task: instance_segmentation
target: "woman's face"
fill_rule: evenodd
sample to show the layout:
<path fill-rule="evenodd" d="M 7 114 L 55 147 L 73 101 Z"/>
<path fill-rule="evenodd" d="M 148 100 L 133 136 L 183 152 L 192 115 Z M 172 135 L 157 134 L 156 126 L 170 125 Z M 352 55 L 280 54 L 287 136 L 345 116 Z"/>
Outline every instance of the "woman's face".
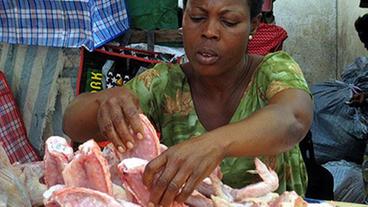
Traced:
<path fill-rule="evenodd" d="M 183 18 L 183 40 L 186 53 L 195 71 L 201 75 L 210 76 L 220 75 L 234 68 L 243 67 L 245 63 L 245 57 L 247 50 L 248 38 L 252 28 L 250 16 L 250 10 L 246 0 L 189 0 Z"/>

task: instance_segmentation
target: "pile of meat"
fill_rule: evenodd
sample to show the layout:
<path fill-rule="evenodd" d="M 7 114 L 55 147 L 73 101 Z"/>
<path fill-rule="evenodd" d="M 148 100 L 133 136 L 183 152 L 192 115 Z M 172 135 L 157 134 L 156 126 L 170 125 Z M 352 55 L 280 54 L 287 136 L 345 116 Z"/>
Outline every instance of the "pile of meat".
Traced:
<path fill-rule="evenodd" d="M 31 206 L 44 205 L 48 207 L 72 207 L 76 206 L 85 207 L 100 207 L 104 206 L 129 207 L 148 206 L 149 198 L 149 190 L 143 185 L 142 178 L 145 165 L 151 160 L 160 154 L 166 147 L 159 144 L 159 140 L 153 127 L 145 116 L 141 115 L 141 120 L 145 130 L 144 139 L 138 140 L 134 148 L 122 154 L 117 151 L 111 144 L 101 150 L 95 141 L 90 140 L 79 146 L 79 150 L 73 153 L 73 150 L 64 138 L 55 136 L 49 138 L 46 142 L 44 160 L 41 162 L 23 165 L 10 165 L 9 161 L 2 159 L 5 152 L 0 149 L 1 160 L 0 165 L 0 190 L 5 193 L 0 193 L 0 206 Z M 259 159 L 255 159 L 255 173 L 259 174 L 263 181 L 240 189 L 233 189 L 221 182 L 221 174 L 218 168 L 202 182 L 185 203 L 172 203 L 173 207 L 191 206 L 196 207 L 225 207 L 229 206 L 240 207 L 247 207 L 268 206 L 273 207 L 284 206 L 331 206 L 327 204 L 308 204 L 294 192 L 286 192 L 281 195 L 272 192 L 278 188 L 278 179 L 277 174 L 262 163 Z M 4 180 L 8 181 L 8 187 L 3 185 Z"/>

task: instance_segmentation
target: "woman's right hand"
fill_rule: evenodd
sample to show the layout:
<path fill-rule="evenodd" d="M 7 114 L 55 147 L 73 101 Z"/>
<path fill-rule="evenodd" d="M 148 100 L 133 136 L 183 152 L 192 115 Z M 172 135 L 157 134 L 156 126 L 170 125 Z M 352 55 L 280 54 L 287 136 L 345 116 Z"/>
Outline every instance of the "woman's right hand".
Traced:
<path fill-rule="evenodd" d="M 105 138 L 113 143 L 117 147 L 120 152 L 123 152 L 134 147 L 135 141 L 136 138 L 141 139 L 143 138 L 143 127 L 140 121 L 139 114 L 141 112 L 138 98 L 127 89 L 123 87 L 116 87 L 111 89 L 110 89 L 99 99 L 97 101 L 99 105 L 97 112 L 97 123 L 101 134 Z"/>

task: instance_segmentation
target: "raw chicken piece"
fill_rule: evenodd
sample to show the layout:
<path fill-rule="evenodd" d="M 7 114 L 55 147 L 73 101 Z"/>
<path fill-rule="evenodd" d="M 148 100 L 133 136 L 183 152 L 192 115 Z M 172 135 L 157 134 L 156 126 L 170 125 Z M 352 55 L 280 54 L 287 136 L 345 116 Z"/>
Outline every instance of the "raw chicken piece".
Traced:
<path fill-rule="evenodd" d="M 122 187 L 123 186 L 117 185 L 113 183 L 112 186 L 113 193 L 113 197 L 118 200 L 122 200 L 132 202 L 134 200 L 133 196 Z"/>
<path fill-rule="evenodd" d="M 114 184 L 119 185 L 121 186 L 122 184 L 120 177 L 120 173 L 117 166 L 123 159 L 128 158 L 132 155 L 132 152 L 123 154 L 121 153 L 116 149 L 112 143 L 109 143 L 108 145 L 104 147 L 102 153 L 105 159 L 107 160 L 111 176 L 111 179 Z M 159 153 L 166 150 L 167 146 L 160 144 L 160 148 Z M 138 156 L 143 159 L 142 157 L 147 157 L 149 158 L 155 156 L 153 155 L 140 155 L 142 156 Z M 144 144 L 144 142 L 138 142 L 137 148 L 142 148 L 140 145 Z M 150 150 L 147 150 L 146 154 L 147 153 L 154 151 L 156 150 L 154 149 Z M 156 148 L 155 144 L 153 147 Z M 157 140 L 152 140 L 155 141 L 159 141 Z"/>
<path fill-rule="evenodd" d="M 111 142 L 106 146 L 105 146 L 102 152 L 102 154 L 106 160 L 107 160 L 112 182 L 117 185 L 122 186 L 122 183 L 120 177 L 120 173 L 117 166 L 123 158 L 123 154 L 118 151 Z"/>
<path fill-rule="evenodd" d="M 140 139 L 135 139 L 135 144 L 134 148 L 131 149 L 124 153 L 124 158 L 129 158 L 134 157 L 139 158 L 150 161 L 151 160 L 156 157 L 160 154 L 160 144 L 158 136 L 157 138 L 157 133 L 156 131 L 146 116 L 142 114 L 138 115 L 140 116 L 144 130 L 143 139 L 139 140 Z"/>
<path fill-rule="evenodd" d="M 121 157 L 122 159 L 122 154 L 118 152 L 115 148 L 112 143 L 110 143 L 103 149 L 102 153 L 104 157 L 107 161 L 108 162 L 108 166 L 111 176 L 113 195 L 116 199 L 131 201 L 133 200 L 133 196 L 123 188 L 122 189 L 123 184 L 120 177 L 120 173 L 117 166 L 120 162 Z"/>
<path fill-rule="evenodd" d="M 79 150 L 76 154 L 73 160 L 67 165 L 62 173 L 66 186 L 71 187 L 83 187 L 88 188 L 109 194 L 109 195 L 113 195 L 111 177 L 106 159 L 102 155 L 100 148 L 94 140 L 90 140 L 79 146 Z"/>
<path fill-rule="evenodd" d="M 136 139 L 136 143 L 133 149 L 128 151 L 123 154 L 117 151 L 112 144 L 108 145 L 102 153 L 96 143 L 92 140 L 88 141 L 81 146 L 71 162 L 65 166 L 71 159 L 65 159 L 63 175 L 66 186 L 53 186 L 48 192 L 45 202 L 46 206 L 103 206 L 139 206 L 128 201 L 133 201 L 144 207 L 147 207 L 149 200 L 149 190 L 144 186 L 142 178 L 145 165 L 152 159 L 158 156 L 162 151 L 166 150 L 165 146 L 160 145 L 155 130 L 148 120 L 144 115 L 140 115 L 144 129 L 144 139 L 140 140 Z M 255 158 L 256 171 L 263 181 L 258 183 L 247 186 L 241 189 L 234 189 L 221 183 L 221 172 L 219 167 L 210 175 L 210 178 L 205 179 L 195 192 L 187 199 L 186 204 L 194 207 L 215 206 L 224 207 L 228 206 L 239 207 L 277 207 L 282 205 L 291 206 L 299 205 L 304 206 L 306 203 L 303 199 L 295 194 L 290 193 L 286 193 L 280 196 L 272 192 L 278 188 L 278 179 L 276 173 L 265 166 L 261 161 Z M 58 142 L 53 141 L 47 149 L 52 149 L 51 152 L 58 152 L 60 155 L 60 151 L 53 149 L 52 144 L 60 142 L 60 137 L 56 137 Z M 172 206 L 179 207 L 186 206 L 185 204 L 172 203 Z M 112 174 L 112 178 L 117 185 L 112 185 L 110 171 Z M 125 190 L 118 185 L 124 185 Z M 58 163 L 62 163 L 58 159 Z M 9 199 L 7 197 L 2 200 Z"/>
<path fill-rule="evenodd" d="M 247 186 L 243 188 L 238 190 L 234 190 L 235 198 L 234 196 L 235 201 L 239 201 L 241 202 L 244 198 L 251 197 L 257 197 L 265 195 L 276 190 L 277 190 L 279 183 L 278 177 L 276 173 L 276 172 L 269 168 L 257 158 L 255 158 L 255 161 L 256 171 L 263 181 L 253 184 Z"/>
<path fill-rule="evenodd" d="M 4 206 L 15 207 L 21 206 L 24 207 L 31 207 L 31 202 L 25 187 L 21 180 L 18 177 L 19 172 L 16 172 L 12 166 L 4 149 L 0 142 L 0 196 L 1 194 L 0 200 L 0 204 Z"/>
<path fill-rule="evenodd" d="M 309 204 L 302 199 L 295 191 L 290 191 L 292 192 L 285 192 L 272 202 L 270 203 L 269 207 L 291 207 L 297 206 L 298 207 L 307 207 L 308 205 Z"/>
<path fill-rule="evenodd" d="M 61 184 L 56 184 L 58 185 L 51 186 L 48 190 L 44 192 L 43 196 L 44 200 L 44 204 L 49 200 L 50 200 L 54 192 L 61 190 L 65 188 L 65 185 Z"/>
<path fill-rule="evenodd" d="M 62 207 L 107 207 L 105 206 L 114 207 L 138 207 L 138 205 L 125 201 L 120 202 L 111 196 L 105 193 L 86 188 L 78 187 L 65 187 L 58 185 L 49 189 L 45 194 L 45 207 L 56 207 L 54 206 Z"/>
<path fill-rule="evenodd" d="M 19 178 L 24 184 L 31 200 L 32 206 L 39 206 L 43 204 L 43 193 L 47 190 L 47 186 L 44 184 L 40 182 L 40 181 L 44 175 L 44 162 L 42 161 L 37 161 L 39 162 L 26 163 L 22 164 L 14 163 L 13 166 L 18 171 L 20 172 Z"/>
<path fill-rule="evenodd" d="M 270 170 L 257 158 L 255 158 L 256 171 L 264 181 L 246 186 L 241 189 L 233 189 L 226 185 L 222 184 L 221 180 L 216 176 L 212 174 L 210 177 L 214 190 L 214 192 L 211 196 L 215 206 L 247 206 L 250 204 L 257 206 L 268 206 L 268 203 L 274 200 L 279 195 L 271 193 L 278 188 L 278 180 L 277 175 L 274 171 Z"/>
<path fill-rule="evenodd" d="M 26 207 L 31 206 L 31 202 L 25 187 L 12 170 L 8 168 L 4 168 L 0 169 L 0 195 L 2 195 L 2 199 L 6 200 L 1 202 L 7 203 L 7 206 L 14 207 L 22 206 Z"/>
<path fill-rule="evenodd" d="M 45 175 L 44 179 L 47 186 L 50 187 L 57 184 L 65 184 L 62 176 L 62 172 L 67 164 L 73 159 L 73 150 L 64 138 L 56 136 L 50 136 L 46 141 L 44 161 L 45 167 Z"/>
<path fill-rule="evenodd" d="M 137 203 L 143 206 L 147 206 L 149 202 L 149 192 L 147 188 L 143 183 L 143 177 L 144 167 L 148 162 L 149 161 L 138 158 L 129 158 L 122 160 L 122 161 L 118 166 L 119 169 L 121 173 L 121 178 L 123 183 L 123 187 L 131 194 L 132 194 Z"/>
<path fill-rule="evenodd" d="M 216 180 L 216 182 L 220 182 L 222 184 L 219 184 L 219 185 L 223 184 L 221 182 L 220 180 L 222 179 L 223 175 L 221 171 L 221 169 L 219 166 L 215 168 L 215 169 L 210 175 L 210 176 L 206 178 L 197 186 L 196 190 L 201 194 L 209 198 L 211 197 L 211 195 L 215 194 L 215 190 L 211 180 L 210 177 L 213 177 L 213 180 Z"/>
<path fill-rule="evenodd" d="M 211 195 L 211 198 L 213 202 L 213 206 L 216 207 L 259 207 L 257 206 L 253 206 L 253 204 L 249 203 L 242 204 L 240 203 L 234 203 L 227 200 L 218 196 Z"/>
<path fill-rule="evenodd" d="M 230 201 L 220 196 L 216 196 L 212 195 L 211 197 L 213 202 L 214 207 L 270 207 L 270 205 L 269 204 L 273 202 L 277 199 L 279 195 L 276 193 L 269 193 L 265 195 L 258 197 L 250 197 L 246 198 L 241 202 Z M 276 207 L 282 207 L 280 206 L 273 206 Z M 288 207 L 286 206 L 281 206 L 284 207 Z M 295 206 L 291 206 L 289 207 L 293 207 Z"/>
<path fill-rule="evenodd" d="M 264 196 L 255 198 L 248 198 L 246 202 L 242 203 L 238 203 L 230 202 L 225 199 L 216 196 L 212 196 L 212 199 L 215 207 L 335 207 L 327 203 L 316 203 L 310 204 L 306 202 L 299 196 L 294 192 L 285 192 L 280 196 L 275 193 L 270 193 Z"/>
<path fill-rule="evenodd" d="M 256 171 L 263 180 L 264 181 L 260 182 L 246 186 L 241 189 L 233 189 L 226 185 L 222 184 L 221 180 L 216 176 L 211 175 L 210 178 L 214 188 L 214 195 L 224 199 L 231 202 L 234 201 L 241 203 L 245 199 L 251 197 L 259 197 L 265 195 L 274 191 L 278 188 L 278 178 L 276 173 L 272 170 L 268 169 L 266 165 L 261 162 L 258 158 L 255 158 Z"/>
<path fill-rule="evenodd" d="M 103 150 L 103 156 L 107 159 L 109 164 L 119 163 L 122 159 L 134 157 L 143 159 L 149 161 L 158 156 L 161 152 L 166 150 L 167 146 L 160 144 L 159 138 L 157 137 L 157 133 L 152 125 L 146 116 L 142 114 L 138 115 L 140 116 L 144 130 L 143 140 L 135 139 L 135 144 L 133 148 L 124 153 L 120 153 L 114 146 L 111 142 Z"/>
<path fill-rule="evenodd" d="M 190 206 L 199 207 L 213 207 L 213 203 L 212 200 L 203 195 L 197 191 L 195 190 L 188 198 L 184 203 Z"/>
<path fill-rule="evenodd" d="M 168 147 L 166 145 L 162 144 L 160 144 L 160 153 L 161 153 L 168 149 Z"/>
<path fill-rule="evenodd" d="M 147 188 L 143 183 L 143 174 L 145 166 L 148 162 L 149 161 L 138 158 L 129 158 L 122 160 L 122 161 L 118 166 L 119 169 L 121 173 L 121 176 L 124 188 L 132 194 L 137 203 L 144 207 L 148 206 L 150 194 L 148 189 Z M 175 202 L 170 206 L 173 207 L 184 207 L 187 205 L 183 204 L 180 204 Z"/>
<path fill-rule="evenodd" d="M 197 186 L 196 190 L 203 195 L 207 197 L 212 197 L 210 196 L 215 194 L 214 187 L 212 183 L 212 182 L 208 176 L 207 178 L 206 178 Z"/>
<path fill-rule="evenodd" d="M 259 197 L 250 197 L 243 199 L 242 203 L 250 203 L 257 206 L 262 206 L 269 207 L 270 203 L 274 202 L 279 196 L 277 193 L 273 193 L 271 192 Z"/>
<path fill-rule="evenodd" d="M 109 144 L 104 148 L 102 153 L 108 163 L 110 174 L 111 172 L 111 179 L 113 183 L 118 185 L 122 185 L 122 184 L 117 166 L 123 159 L 128 158 L 134 157 L 143 159 L 148 161 L 158 156 L 162 151 L 167 149 L 167 147 L 163 145 L 160 145 L 158 137 L 156 132 L 154 128 L 147 118 L 142 114 L 140 114 L 140 118 L 141 118 L 144 129 L 143 140 L 136 139 L 134 147 L 125 153 L 121 153 L 116 149 L 112 143 Z"/>
<path fill-rule="evenodd" d="M 273 193 L 278 187 L 278 179 L 277 175 L 274 171 L 267 168 L 260 160 L 255 158 L 256 171 L 260 176 L 264 180 L 262 181 L 245 187 L 241 189 L 233 189 L 228 186 L 223 184 L 217 176 L 212 175 L 210 176 L 211 182 L 213 186 L 214 192 L 211 198 L 215 207 L 333 207 L 328 204 L 309 204 L 305 201 L 293 191 L 291 192 L 284 192 L 280 197 L 277 193 Z"/>
<path fill-rule="evenodd" d="M 211 182 L 213 186 L 213 194 L 210 195 L 212 199 L 212 196 L 217 196 L 215 197 L 221 198 L 227 201 L 232 202 L 234 201 L 236 189 L 234 189 L 222 183 L 220 179 L 216 176 L 213 174 L 210 175 Z"/>

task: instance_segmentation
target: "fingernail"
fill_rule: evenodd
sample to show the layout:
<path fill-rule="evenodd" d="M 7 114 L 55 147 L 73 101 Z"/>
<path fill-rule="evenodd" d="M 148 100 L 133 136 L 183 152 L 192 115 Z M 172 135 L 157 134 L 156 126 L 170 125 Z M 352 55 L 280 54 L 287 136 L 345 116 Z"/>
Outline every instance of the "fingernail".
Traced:
<path fill-rule="evenodd" d="M 134 132 L 132 128 L 130 127 L 129 126 L 129 131 L 131 135 L 134 135 Z"/>
<path fill-rule="evenodd" d="M 148 205 L 148 207 L 154 207 L 154 204 L 151 202 L 149 202 Z"/>
<path fill-rule="evenodd" d="M 130 150 L 131 149 L 134 147 L 133 143 L 129 141 L 128 143 L 127 141 L 127 146 Z"/>
<path fill-rule="evenodd" d="M 121 146 L 118 147 L 119 152 L 124 153 L 125 151 L 125 149 Z"/>
<path fill-rule="evenodd" d="M 139 139 L 143 139 L 144 138 L 142 134 L 139 132 L 137 134 L 137 138 Z"/>

